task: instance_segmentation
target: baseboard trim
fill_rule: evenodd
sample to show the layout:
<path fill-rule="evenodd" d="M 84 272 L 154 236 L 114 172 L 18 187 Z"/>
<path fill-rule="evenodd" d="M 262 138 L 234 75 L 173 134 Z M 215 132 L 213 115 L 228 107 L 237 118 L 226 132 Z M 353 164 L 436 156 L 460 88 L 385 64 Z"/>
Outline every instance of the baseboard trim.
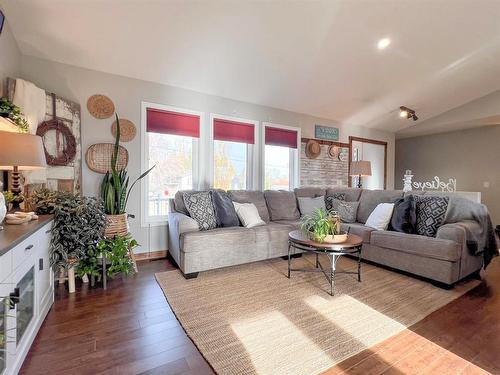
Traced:
<path fill-rule="evenodd" d="M 159 250 L 161 251 L 148 252 L 140 253 L 136 253 L 135 256 L 136 261 L 146 261 L 159 259 L 166 258 L 169 251 L 165 250 Z"/>

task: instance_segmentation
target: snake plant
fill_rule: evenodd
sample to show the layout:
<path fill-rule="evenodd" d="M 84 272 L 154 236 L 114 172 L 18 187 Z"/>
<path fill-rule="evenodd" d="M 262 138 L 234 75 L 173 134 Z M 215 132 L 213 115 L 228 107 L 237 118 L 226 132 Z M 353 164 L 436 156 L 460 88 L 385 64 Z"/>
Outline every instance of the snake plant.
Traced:
<path fill-rule="evenodd" d="M 106 173 L 101 184 L 101 197 L 104 203 L 105 213 L 109 215 L 125 214 L 128 200 L 131 192 L 136 183 L 149 174 L 149 173 L 154 167 L 154 166 L 143 173 L 129 186 L 130 179 L 125 169 L 118 170 L 117 166 L 120 138 L 120 125 L 118 115 L 115 114 L 117 127 L 116 133 L 116 137 L 111 162 L 111 170 Z"/>

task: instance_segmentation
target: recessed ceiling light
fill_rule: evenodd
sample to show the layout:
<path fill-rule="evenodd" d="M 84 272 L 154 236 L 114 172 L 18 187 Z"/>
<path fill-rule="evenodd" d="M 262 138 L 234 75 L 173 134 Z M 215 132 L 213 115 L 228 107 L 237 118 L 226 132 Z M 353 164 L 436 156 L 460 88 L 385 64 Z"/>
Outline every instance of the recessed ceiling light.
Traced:
<path fill-rule="evenodd" d="M 382 50 L 386 48 L 390 45 L 391 41 L 389 38 L 383 38 L 379 40 L 377 44 L 378 49 Z"/>

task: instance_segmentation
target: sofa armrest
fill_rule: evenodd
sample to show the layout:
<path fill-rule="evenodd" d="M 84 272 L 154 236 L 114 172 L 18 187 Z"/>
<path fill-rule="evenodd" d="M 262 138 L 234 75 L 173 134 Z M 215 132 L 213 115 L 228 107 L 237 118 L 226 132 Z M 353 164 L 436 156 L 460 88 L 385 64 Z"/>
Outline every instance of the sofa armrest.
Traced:
<path fill-rule="evenodd" d="M 467 237 L 466 235 L 467 231 L 471 232 L 475 231 L 479 229 L 479 223 L 471 220 L 466 220 L 468 221 L 464 221 L 453 223 L 445 224 L 440 227 L 437 232 L 436 238 L 451 240 L 456 242 L 466 249 L 466 243 Z"/>
<path fill-rule="evenodd" d="M 197 222 L 192 218 L 184 214 L 176 212 L 170 212 L 168 215 L 168 234 L 169 252 L 180 267 L 181 267 L 181 259 L 180 255 L 181 245 L 181 237 L 182 233 L 195 232 L 199 231 L 199 227 Z"/>
<path fill-rule="evenodd" d="M 459 275 L 460 279 L 479 271 L 482 267 L 483 261 L 483 257 L 471 253 L 468 248 L 467 239 L 467 232 L 474 232 L 480 230 L 480 225 L 476 221 L 468 220 L 444 225 L 438 229 L 436 237 L 442 239 L 452 240 L 460 245 L 460 270 Z"/>

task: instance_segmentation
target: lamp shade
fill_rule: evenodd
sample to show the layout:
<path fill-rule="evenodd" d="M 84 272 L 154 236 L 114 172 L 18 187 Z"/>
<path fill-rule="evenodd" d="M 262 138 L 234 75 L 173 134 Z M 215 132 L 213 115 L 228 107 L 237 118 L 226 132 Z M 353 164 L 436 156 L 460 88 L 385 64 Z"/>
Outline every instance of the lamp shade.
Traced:
<path fill-rule="evenodd" d="M 371 169 L 371 165 L 370 161 L 354 161 L 351 163 L 350 170 L 350 175 L 353 176 L 371 176 L 372 174 Z"/>
<path fill-rule="evenodd" d="M 15 165 L 20 170 L 31 170 L 44 168 L 47 166 L 45 156 L 44 149 L 41 137 L 35 135 L 18 133 L 5 131 L 0 131 L 0 170 L 12 170 Z"/>

